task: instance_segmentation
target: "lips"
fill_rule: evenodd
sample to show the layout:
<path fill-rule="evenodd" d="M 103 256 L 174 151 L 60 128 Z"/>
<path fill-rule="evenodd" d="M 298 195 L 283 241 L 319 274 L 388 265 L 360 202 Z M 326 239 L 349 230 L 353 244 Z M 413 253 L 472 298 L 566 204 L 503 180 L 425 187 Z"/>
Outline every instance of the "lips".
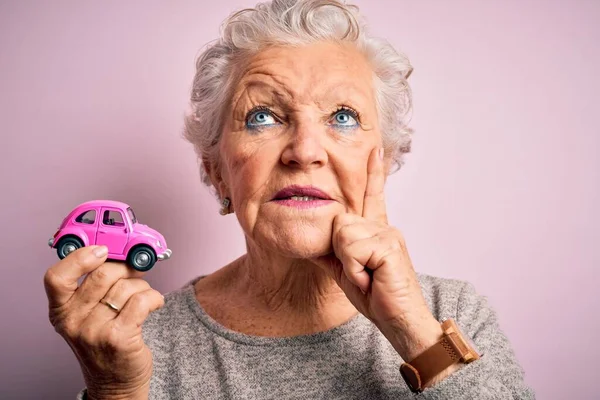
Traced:
<path fill-rule="evenodd" d="M 313 186 L 307 186 L 293 185 L 285 188 L 276 193 L 272 200 L 280 200 L 291 199 L 299 201 L 322 200 L 331 200 L 328 194 L 321 190 Z"/>

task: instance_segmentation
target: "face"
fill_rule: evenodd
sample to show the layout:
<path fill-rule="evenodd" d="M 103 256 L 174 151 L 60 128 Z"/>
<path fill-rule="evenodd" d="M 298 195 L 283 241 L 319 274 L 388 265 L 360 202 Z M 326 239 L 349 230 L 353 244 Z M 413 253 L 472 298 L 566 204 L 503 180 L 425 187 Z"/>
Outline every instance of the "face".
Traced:
<path fill-rule="evenodd" d="M 370 152 L 381 144 L 372 78 L 373 72 L 363 55 L 350 44 L 318 43 L 299 48 L 275 47 L 260 52 L 245 64 L 232 94 L 230 108 L 226 113 L 220 147 L 220 182 L 216 183 L 222 197 L 231 197 L 232 206 L 249 241 L 266 249 L 294 258 L 308 258 L 326 254 L 331 251 L 332 222 L 336 214 L 347 212 L 361 215 L 367 176 L 367 163 Z"/>

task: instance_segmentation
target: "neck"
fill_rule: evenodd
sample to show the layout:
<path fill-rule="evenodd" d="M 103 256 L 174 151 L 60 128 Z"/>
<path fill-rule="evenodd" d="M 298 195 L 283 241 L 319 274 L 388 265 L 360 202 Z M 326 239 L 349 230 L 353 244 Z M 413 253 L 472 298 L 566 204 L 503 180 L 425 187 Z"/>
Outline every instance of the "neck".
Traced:
<path fill-rule="evenodd" d="M 252 306 L 256 311 L 279 317 L 283 323 L 292 321 L 295 326 L 311 326 L 319 330 L 328 329 L 341 324 L 356 315 L 357 311 L 340 287 L 322 269 L 306 259 L 283 257 L 253 246 L 248 246 L 248 253 L 234 262 L 236 289 L 236 293 L 243 293 L 248 305 Z"/>

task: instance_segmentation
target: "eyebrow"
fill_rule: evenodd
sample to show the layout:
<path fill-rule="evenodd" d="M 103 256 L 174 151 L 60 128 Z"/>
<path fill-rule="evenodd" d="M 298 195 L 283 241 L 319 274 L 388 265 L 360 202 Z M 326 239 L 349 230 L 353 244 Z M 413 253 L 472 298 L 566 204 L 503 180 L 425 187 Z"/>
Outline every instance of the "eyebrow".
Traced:
<path fill-rule="evenodd" d="M 251 80 L 246 83 L 244 89 L 235 100 L 236 107 L 243 93 L 248 93 L 251 89 L 255 88 L 259 89 L 263 88 L 267 90 L 261 93 L 266 94 L 279 103 L 289 104 L 294 95 L 290 92 L 284 89 L 283 91 L 271 84 L 260 80 Z M 355 101 L 356 97 L 368 99 L 368 95 L 354 85 L 343 86 L 343 97 L 345 100 L 331 102 L 339 103 L 349 102 L 354 103 L 360 103 Z M 332 89 L 335 88 L 339 88 L 336 81 L 330 87 L 323 89 L 324 96 L 318 100 L 324 99 L 331 101 L 333 96 L 331 94 L 338 92 Z M 364 106 L 364 102 L 360 102 L 363 106 Z"/>

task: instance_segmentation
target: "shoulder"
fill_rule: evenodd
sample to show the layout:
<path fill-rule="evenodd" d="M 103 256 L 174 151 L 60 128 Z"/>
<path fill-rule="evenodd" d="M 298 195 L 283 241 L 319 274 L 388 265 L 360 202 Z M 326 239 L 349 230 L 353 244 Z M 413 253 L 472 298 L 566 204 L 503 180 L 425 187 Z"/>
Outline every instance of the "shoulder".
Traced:
<path fill-rule="evenodd" d="M 434 316 L 440 321 L 449 318 L 460 320 L 468 316 L 473 318 L 473 314 L 486 314 L 490 311 L 486 297 L 478 293 L 474 285 L 468 281 L 456 279 L 438 277 L 425 274 L 417 273 L 423 294 Z"/>
<path fill-rule="evenodd" d="M 423 291 L 435 295 L 440 295 L 444 296 L 453 295 L 459 295 L 465 286 L 470 285 L 468 281 L 456 279 L 439 277 L 421 273 L 416 273 L 420 284 Z"/>
<path fill-rule="evenodd" d="M 434 307 L 442 307 L 455 306 L 467 286 L 472 285 L 468 282 L 463 280 L 439 277 L 420 273 L 416 273 L 423 293 L 427 301 Z"/>
<path fill-rule="evenodd" d="M 434 316 L 439 321 L 449 318 L 453 318 L 457 322 L 461 329 L 473 342 L 482 357 L 480 361 L 469 364 L 428 390 L 432 398 L 447 398 L 452 386 L 460 387 L 465 393 L 474 394 L 470 389 L 477 388 L 490 394 L 492 389 L 497 395 L 493 398 L 499 398 L 503 393 L 503 398 L 534 399 L 534 393 L 524 382 L 523 378 L 524 372 L 517 360 L 509 340 L 499 324 L 496 312 L 489 306 L 487 297 L 479 293 L 471 282 L 462 280 L 443 278 L 422 274 L 417 274 L 425 297 Z"/>

